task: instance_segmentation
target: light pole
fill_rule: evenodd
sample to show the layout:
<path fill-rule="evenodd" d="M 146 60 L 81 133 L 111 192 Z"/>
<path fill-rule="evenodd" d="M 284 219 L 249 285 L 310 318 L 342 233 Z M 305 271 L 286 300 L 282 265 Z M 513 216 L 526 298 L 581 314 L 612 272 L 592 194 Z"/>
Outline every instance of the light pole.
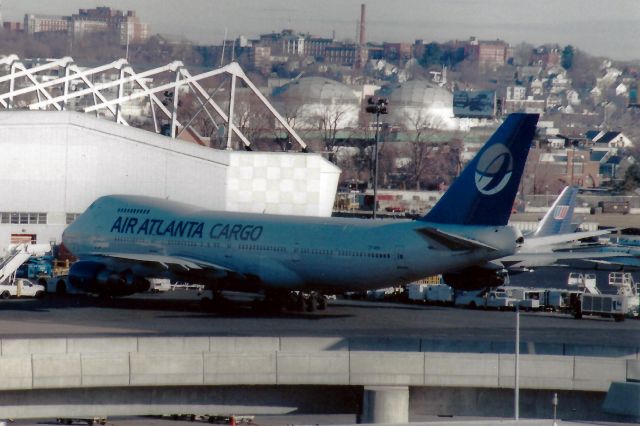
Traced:
<path fill-rule="evenodd" d="M 520 319 L 519 304 L 515 304 L 516 322 L 515 352 L 514 368 L 515 366 L 514 377 L 514 417 L 517 422 L 519 419 L 519 369 L 520 345 Z"/>
<path fill-rule="evenodd" d="M 387 109 L 388 101 L 386 98 L 377 98 L 369 97 L 367 100 L 366 112 L 376 114 L 375 143 L 374 168 L 373 187 L 374 185 L 373 214 L 373 219 L 376 219 L 377 209 L 377 193 L 378 171 L 379 136 L 380 122 L 380 115 L 388 113 Z"/>

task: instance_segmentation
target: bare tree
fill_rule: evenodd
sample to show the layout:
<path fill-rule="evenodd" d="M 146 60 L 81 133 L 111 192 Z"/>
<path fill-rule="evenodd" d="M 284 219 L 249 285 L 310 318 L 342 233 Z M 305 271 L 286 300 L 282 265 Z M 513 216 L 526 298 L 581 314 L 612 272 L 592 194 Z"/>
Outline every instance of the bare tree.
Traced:
<path fill-rule="evenodd" d="M 326 152 L 327 151 L 329 160 L 336 164 L 336 156 L 338 148 L 338 132 L 341 130 L 346 130 L 345 124 L 347 124 L 350 105 L 338 100 L 325 108 L 314 117 L 314 121 L 317 121 Z"/>
<path fill-rule="evenodd" d="M 313 145 L 307 139 L 313 129 L 308 124 L 308 119 L 305 114 L 305 109 L 304 100 L 289 97 L 283 102 L 277 102 L 277 110 L 286 122 L 308 145 Z M 293 148 L 293 143 L 291 139 L 288 135 L 283 139 L 284 130 L 279 124 L 275 124 L 273 130 L 273 139 L 278 142 L 282 151 L 287 151 Z M 311 150 L 315 150 L 314 146 Z"/>
<path fill-rule="evenodd" d="M 432 147 L 424 140 L 424 134 L 429 124 L 429 120 L 421 110 L 420 112 L 410 115 L 408 119 L 411 127 L 409 130 L 414 133 L 413 141 L 409 143 L 408 150 L 409 162 L 405 168 L 408 175 L 408 186 L 413 187 L 417 190 L 421 190 L 421 181 L 426 170 L 429 164 L 429 157 L 432 151 Z"/>
<path fill-rule="evenodd" d="M 234 112 L 234 122 L 236 126 L 249 141 L 253 143 L 258 141 L 258 139 L 274 128 L 275 121 L 272 115 L 264 105 L 255 95 L 246 92 L 237 94 Z"/>

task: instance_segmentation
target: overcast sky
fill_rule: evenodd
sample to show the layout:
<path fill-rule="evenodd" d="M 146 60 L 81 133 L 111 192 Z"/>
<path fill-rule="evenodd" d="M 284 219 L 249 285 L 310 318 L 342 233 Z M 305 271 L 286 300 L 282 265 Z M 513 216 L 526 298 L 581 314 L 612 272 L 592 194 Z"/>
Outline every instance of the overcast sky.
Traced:
<path fill-rule="evenodd" d="M 195 41 L 207 43 L 220 43 L 227 29 L 229 39 L 244 35 L 251 38 L 263 33 L 288 28 L 321 36 L 331 36 L 334 31 L 337 39 L 355 39 L 361 4 L 367 4 L 367 39 L 371 41 L 401 41 L 412 42 L 416 39 L 431 41 L 463 40 L 475 35 L 481 39 L 502 39 L 514 45 L 524 41 L 534 44 L 552 43 L 571 44 L 593 55 L 625 60 L 640 59 L 640 0 L 356 0 L 107 0 L 1 0 L 3 20 L 22 20 L 26 12 L 66 15 L 72 14 L 80 8 L 91 8 L 103 5 L 114 8 L 136 10 L 141 19 L 150 24 L 153 33 L 181 34 Z"/>

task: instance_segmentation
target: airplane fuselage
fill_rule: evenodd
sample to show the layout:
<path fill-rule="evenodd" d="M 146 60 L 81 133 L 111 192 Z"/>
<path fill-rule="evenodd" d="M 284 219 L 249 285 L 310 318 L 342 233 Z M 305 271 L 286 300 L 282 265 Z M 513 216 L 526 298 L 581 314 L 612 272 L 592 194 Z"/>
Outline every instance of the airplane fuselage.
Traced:
<path fill-rule="evenodd" d="M 132 268 L 136 274 L 156 274 L 160 271 L 155 267 L 145 270 L 145 259 L 190 259 L 217 271 L 201 277 L 212 279 L 222 287 L 251 289 L 269 287 L 304 290 L 344 291 L 377 288 L 407 282 L 513 253 L 518 232 L 509 227 L 447 225 L 416 221 L 393 221 L 389 222 L 365 220 L 261 215 L 241 213 L 198 211 L 191 206 L 134 196 L 109 196 L 99 200 L 65 231 L 64 243 L 77 257 L 106 264 L 117 273 Z M 450 248 L 418 231 L 426 228 L 432 228 L 458 235 L 494 248 Z M 167 264 L 167 275 L 199 279 L 200 269 L 170 268 Z M 124 258 L 141 260 L 134 265 L 120 261 Z"/>

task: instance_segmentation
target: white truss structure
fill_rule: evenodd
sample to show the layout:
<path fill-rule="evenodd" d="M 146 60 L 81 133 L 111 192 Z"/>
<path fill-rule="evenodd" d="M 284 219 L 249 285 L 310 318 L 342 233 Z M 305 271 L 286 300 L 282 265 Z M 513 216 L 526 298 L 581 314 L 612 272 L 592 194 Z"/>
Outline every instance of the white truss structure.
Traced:
<path fill-rule="evenodd" d="M 189 90 L 197 100 L 201 107 L 196 115 L 205 110 L 216 129 L 218 124 L 209 110 L 210 107 L 226 126 L 226 148 L 231 150 L 233 134 L 241 140 L 247 150 L 251 150 L 251 143 L 233 121 L 237 81 L 239 78 L 272 114 L 277 121 L 300 146 L 306 152 L 307 146 L 295 131 L 250 80 L 235 61 L 221 68 L 194 75 L 178 60 L 163 66 L 137 73 L 124 58 L 93 68 L 83 69 L 76 65 L 71 57 L 44 60 L 42 64 L 28 68 L 16 55 L 0 57 L 0 109 L 25 108 L 33 110 L 64 110 L 83 101 L 90 104 L 74 108 L 85 113 L 102 114 L 113 118 L 118 124 L 129 125 L 122 114 L 122 108 L 127 102 L 148 100 L 156 134 L 162 130 L 158 120 L 168 120 L 171 125 L 170 137 L 175 138 L 177 130 L 186 128 L 177 118 L 180 93 Z M 209 93 L 199 82 L 217 76 L 230 76 L 230 84 L 228 108 L 224 109 L 213 100 L 213 93 Z M 154 77 L 166 81 L 167 72 L 171 77 L 168 82 L 155 83 Z M 125 87 L 135 87 L 135 91 L 125 96 Z M 116 78 L 103 78 L 109 73 Z M 171 99 L 170 109 L 165 105 Z M 73 87 L 84 87 L 77 90 Z"/>

